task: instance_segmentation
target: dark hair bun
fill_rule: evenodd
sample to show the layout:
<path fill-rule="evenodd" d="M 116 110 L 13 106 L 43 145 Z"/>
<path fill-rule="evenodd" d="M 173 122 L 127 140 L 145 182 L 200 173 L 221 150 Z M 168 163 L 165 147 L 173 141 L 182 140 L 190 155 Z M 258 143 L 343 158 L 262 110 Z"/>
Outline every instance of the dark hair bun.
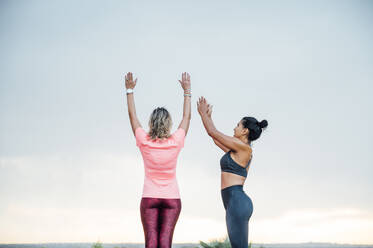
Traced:
<path fill-rule="evenodd" d="M 265 128 L 269 125 L 268 124 L 267 120 L 263 120 L 260 122 L 258 122 L 258 124 L 261 128 Z"/>

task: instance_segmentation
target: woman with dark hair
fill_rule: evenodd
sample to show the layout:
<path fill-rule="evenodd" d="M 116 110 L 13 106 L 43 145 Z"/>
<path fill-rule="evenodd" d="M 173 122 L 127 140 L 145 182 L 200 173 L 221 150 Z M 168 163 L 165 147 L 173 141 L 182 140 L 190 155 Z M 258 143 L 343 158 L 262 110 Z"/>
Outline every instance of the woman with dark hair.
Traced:
<path fill-rule="evenodd" d="M 149 132 L 147 133 L 142 127 L 137 117 L 135 108 L 133 90 L 138 79 L 133 80 L 131 71 L 125 76 L 125 83 L 127 91 L 127 100 L 128 110 L 131 126 L 136 139 L 136 144 L 139 148 L 143 158 L 145 173 L 142 198 L 140 205 L 141 219 L 144 232 L 146 248 L 171 248 L 174 229 L 181 210 L 181 203 L 178 186 L 176 178 L 176 171 L 177 159 L 180 151 L 184 144 L 184 140 L 189 127 L 191 116 L 191 90 L 190 75 L 187 73 L 183 73 L 180 83 L 184 91 L 184 98 L 183 117 L 177 129 L 174 133 L 170 134 L 172 124 L 172 120 L 168 110 L 162 107 L 154 109 L 149 120 Z"/>
<path fill-rule="evenodd" d="M 253 117 L 245 117 L 240 120 L 235 128 L 233 137 L 225 135 L 216 129 L 211 118 L 212 110 L 212 105 L 209 105 L 204 97 L 200 97 L 197 103 L 197 107 L 204 126 L 208 134 L 213 140 L 215 144 L 225 152 L 224 156 L 220 159 L 221 173 L 221 194 L 224 207 L 226 211 L 226 223 L 229 238 L 232 248 L 248 248 L 248 223 L 253 211 L 253 205 L 250 197 L 243 191 L 243 187 L 252 159 L 252 152 L 251 143 L 259 138 L 262 132 L 262 129 L 267 127 L 268 123 L 266 120 L 258 121 Z"/>

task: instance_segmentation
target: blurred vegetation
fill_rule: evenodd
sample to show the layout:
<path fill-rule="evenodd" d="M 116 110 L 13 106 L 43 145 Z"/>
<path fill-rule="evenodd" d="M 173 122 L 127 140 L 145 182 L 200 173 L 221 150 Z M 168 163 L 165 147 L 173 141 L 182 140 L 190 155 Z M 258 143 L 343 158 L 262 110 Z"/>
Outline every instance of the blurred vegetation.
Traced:
<path fill-rule="evenodd" d="M 202 241 L 199 242 L 201 247 L 204 248 L 231 248 L 231 245 L 229 241 L 229 239 L 226 235 L 226 237 L 219 239 L 214 239 L 207 243 L 206 243 Z M 250 242 L 248 246 L 248 248 L 252 248 L 252 243 Z M 260 248 L 265 248 L 262 246 L 260 246 Z M 198 248 L 200 248 L 199 246 Z"/>
<path fill-rule="evenodd" d="M 98 241 L 92 245 L 92 248 L 103 248 L 102 243 L 99 241 Z"/>

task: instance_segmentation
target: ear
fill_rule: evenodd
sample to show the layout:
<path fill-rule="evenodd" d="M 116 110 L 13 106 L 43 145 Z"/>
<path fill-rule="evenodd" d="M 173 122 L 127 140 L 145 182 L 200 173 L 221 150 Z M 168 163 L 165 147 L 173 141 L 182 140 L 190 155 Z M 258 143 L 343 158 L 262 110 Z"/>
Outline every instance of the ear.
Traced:
<path fill-rule="evenodd" d="M 244 128 L 243 127 L 242 132 L 244 135 L 248 135 L 249 133 L 249 129 L 248 128 Z"/>

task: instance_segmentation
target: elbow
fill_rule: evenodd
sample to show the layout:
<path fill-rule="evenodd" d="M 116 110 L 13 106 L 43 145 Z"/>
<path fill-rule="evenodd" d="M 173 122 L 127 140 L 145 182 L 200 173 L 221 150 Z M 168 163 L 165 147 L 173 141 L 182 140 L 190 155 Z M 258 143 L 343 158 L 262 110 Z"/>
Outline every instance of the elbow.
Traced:
<path fill-rule="evenodd" d="M 216 133 L 214 129 L 209 129 L 211 128 L 207 129 L 207 133 L 210 137 L 214 138 Z"/>

